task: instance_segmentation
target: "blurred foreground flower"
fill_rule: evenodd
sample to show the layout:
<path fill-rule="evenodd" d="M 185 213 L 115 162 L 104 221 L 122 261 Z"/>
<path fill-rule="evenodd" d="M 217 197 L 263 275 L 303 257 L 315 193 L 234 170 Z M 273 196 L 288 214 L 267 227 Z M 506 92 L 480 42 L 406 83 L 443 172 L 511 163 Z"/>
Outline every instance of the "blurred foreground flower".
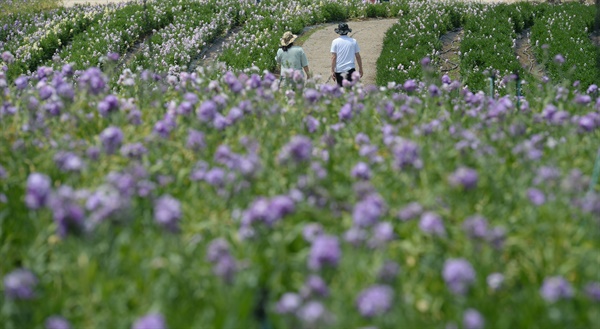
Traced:
<path fill-rule="evenodd" d="M 51 189 L 51 182 L 49 177 L 43 174 L 37 173 L 33 173 L 28 176 L 27 183 L 25 201 L 26 205 L 31 209 L 35 210 L 44 207 L 47 203 L 50 195 Z"/>
<path fill-rule="evenodd" d="M 463 319 L 463 328 L 466 329 L 483 329 L 484 327 L 485 322 L 483 317 L 477 310 L 473 309 L 468 309 L 464 312 Z"/>
<path fill-rule="evenodd" d="M 386 285 L 376 285 L 362 291 L 356 300 L 356 305 L 361 315 L 365 317 L 371 317 L 383 314 L 391 309 L 394 292 L 392 288 Z"/>
<path fill-rule="evenodd" d="M 549 277 L 545 279 L 540 289 L 540 293 L 545 300 L 552 303 L 557 301 L 560 299 L 569 299 L 573 297 L 574 293 L 573 289 L 570 283 L 560 276 L 555 276 L 553 277 Z"/>
<path fill-rule="evenodd" d="M 179 221 L 182 217 L 181 206 L 179 201 L 169 195 L 164 195 L 158 199 L 155 203 L 154 208 L 154 217 L 157 223 L 170 231 L 175 232 L 179 230 Z"/>
<path fill-rule="evenodd" d="M 52 316 L 45 320 L 45 328 L 48 329 L 71 329 L 71 326 L 69 322 L 64 318 L 60 316 Z"/>
<path fill-rule="evenodd" d="M 466 190 L 470 190 L 476 188 L 478 181 L 478 174 L 476 170 L 470 168 L 464 167 L 460 167 L 454 172 L 449 176 L 449 181 L 452 186 L 460 186 Z"/>
<path fill-rule="evenodd" d="M 467 293 L 469 286 L 474 283 L 476 274 L 470 263 L 464 259 L 460 258 L 458 259 L 450 259 L 445 262 L 442 275 L 448 287 L 453 293 L 463 295 Z"/>
<path fill-rule="evenodd" d="M 161 314 L 151 313 L 137 319 L 133 325 L 132 324 L 132 329 L 165 329 L 167 328 L 165 319 Z"/>
<path fill-rule="evenodd" d="M 325 235 L 321 235 L 316 237 L 312 245 L 309 256 L 308 263 L 308 267 L 313 270 L 319 270 L 326 266 L 337 266 L 341 257 L 341 251 L 338 240 L 335 236 Z"/>
<path fill-rule="evenodd" d="M 35 298 L 35 288 L 38 282 L 36 276 L 30 271 L 26 269 L 17 269 L 7 274 L 4 278 L 4 288 L 5 294 L 8 299 L 19 300 L 29 300 Z"/>

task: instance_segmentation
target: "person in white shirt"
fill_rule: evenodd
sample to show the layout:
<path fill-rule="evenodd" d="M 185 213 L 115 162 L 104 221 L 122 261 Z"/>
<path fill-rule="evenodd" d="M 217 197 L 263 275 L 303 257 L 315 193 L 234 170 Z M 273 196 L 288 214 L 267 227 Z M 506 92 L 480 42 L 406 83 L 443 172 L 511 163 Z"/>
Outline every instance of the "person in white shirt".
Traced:
<path fill-rule="evenodd" d="M 331 62 L 331 71 L 332 77 L 340 87 L 343 86 L 343 80 L 352 81 L 352 75 L 356 70 L 356 64 L 358 64 L 358 72 L 360 77 L 363 77 L 362 59 L 361 59 L 359 46 L 357 42 L 354 38 L 348 37 L 347 33 L 352 32 L 347 23 L 340 23 L 334 31 L 341 36 L 333 40 L 331 46 L 332 61 Z"/>

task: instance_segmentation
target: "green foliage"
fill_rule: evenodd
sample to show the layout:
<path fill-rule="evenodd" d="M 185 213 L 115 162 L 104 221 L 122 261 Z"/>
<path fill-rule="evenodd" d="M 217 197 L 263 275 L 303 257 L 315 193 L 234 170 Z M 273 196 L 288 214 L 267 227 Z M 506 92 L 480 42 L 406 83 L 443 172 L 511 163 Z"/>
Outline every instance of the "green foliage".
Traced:
<path fill-rule="evenodd" d="M 535 55 L 545 67 L 550 78 L 556 83 L 580 81 L 580 88 L 585 89 L 592 84 L 597 84 L 600 80 L 600 68 L 596 61 L 600 56 L 600 49 L 593 44 L 589 37 L 591 33 L 596 11 L 594 6 L 575 3 L 569 3 L 559 6 L 550 6 L 542 13 L 536 16 L 534 25 L 531 31 L 531 38 Z M 563 65 L 553 60 L 558 55 L 563 56 L 565 60 Z"/>
<path fill-rule="evenodd" d="M 329 2 L 321 6 L 321 14 L 326 22 L 339 22 L 344 21 L 349 18 L 349 14 L 348 9 L 344 4 L 336 2 Z"/>
<path fill-rule="evenodd" d="M 380 17 L 386 17 L 389 9 L 387 5 L 385 4 L 368 4 L 366 10 L 366 16 L 371 18 Z"/>
<path fill-rule="evenodd" d="M 450 6 L 441 3 L 437 4 L 416 3 L 399 19 L 399 23 L 386 32 L 386 36 L 383 42 L 383 48 L 380 56 L 377 61 L 377 74 L 376 81 L 378 85 L 385 85 L 390 82 L 402 83 L 408 79 L 414 79 L 423 76 L 422 68 L 419 64 L 423 58 L 428 57 L 435 59 L 433 54 L 441 48 L 440 36 L 457 26 L 462 20 L 461 5 L 454 4 Z M 420 6 L 428 6 L 421 9 Z"/>

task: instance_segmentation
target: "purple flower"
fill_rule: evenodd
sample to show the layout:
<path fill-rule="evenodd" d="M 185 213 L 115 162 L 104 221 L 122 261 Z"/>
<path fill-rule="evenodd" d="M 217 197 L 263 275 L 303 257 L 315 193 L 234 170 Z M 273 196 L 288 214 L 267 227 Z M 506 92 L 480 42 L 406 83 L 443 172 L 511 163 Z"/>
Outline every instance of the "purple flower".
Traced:
<path fill-rule="evenodd" d="M 107 58 L 112 61 L 118 61 L 120 57 L 119 53 L 113 52 L 111 52 L 107 54 Z"/>
<path fill-rule="evenodd" d="M 430 65 L 431 63 L 431 58 L 427 56 L 421 59 L 421 65 L 425 67 Z"/>
<path fill-rule="evenodd" d="M 47 318 L 45 322 L 45 328 L 48 329 L 71 329 L 71 326 L 69 322 L 64 318 L 60 316 L 52 316 L 48 318 Z"/>
<path fill-rule="evenodd" d="M 382 222 L 375 225 L 372 230 L 372 237 L 370 241 L 370 247 L 376 247 L 381 246 L 388 242 L 394 240 L 395 236 L 392 224 L 388 222 Z"/>
<path fill-rule="evenodd" d="M 320 93 L 316 90 L 311 88 L 309 88 L 304 91 L 304 97 L 307 102 L 311 104 L 313 104 L 317 102 L 321 97 Z"/>
<path fill-rule="evenodd" d="M 466 329 L 483 329 L 484 327 L 485 322 L 483 317 L 477 310 L 473 309 L 468 309 L 464 312 L 463 317 L 463 328 Z"/>
<path fill-rule="evenodd" d="M 295 205 L 294 201 L 291 197 L 284 195 L 274 196 L 270 201 L 269 208 L 270 209 L 269 214 L 267 218 L 267 224 L 273 224 L 289 214 L 293 213 L 295 209 Z"/>
<path fill-rule="evenodd" d="M 347 103 L 344 105 L 343 105 L 338 114 L 340 121 L 347 121 L 351 119 L 353 115 L 352 111 L 352 107 L 351 104 Z"/>
<path fill-rule="evenodd" d="M 296 293 L 292 293 L 288 292 L 288 293 L 283 294 L 279 300 L 276 305 L 276 312 L 280 314 L 287 314 L 295 312 L 302 304 L 302 298 Z"/>
<path fill-rule="evenodd" d="M 402 139 L 398 144 L 394 146 L 392 150 L 394 157 L 394 161 L 396 168 L 400 169 L 404 169 L 408 167 L 412 167 L 416 169 L 421 169 L 423 165 L 422 161 L 420 157 L 420 151 L 418 145 L 410 140 Z"/>
<path fill-rule="evenodd" d="M 320 124 L 319 120 L 309 115 L 307 116 L 306 116 L 304 120 L 306 127 L 306 128 L 309 133 L 313 133 L 319 128 Z"/>
<path fill-rule="evenodd" d="M 410 92 L 414 91 L 417 89 L 418 85 L 416 81 L 412 79 L 411 79 L 404 82 L 403 87 L 405 91 Z"/>
<path fill-rule="evenodd" d="M 369 164 L 367 164 L 363 162 L 358 162 L 353 168 L 351 172 L 352 177 L 359 179 L 365 180 L 369 180 L 371 177 L 371 171 L 368 165 Z"/>
<path fill-rule="evenodd" d="M 140 318 L 138 318 L 132 326 L 132 329 L 166 329 L 167 327 L 166 322 L 164 318 L 161 314 L 154 313 L 150 313 Z"/>
<path fill-rule="evenodd" d="M 441 217 L 437 213 L 431 212 L 426 212 L 421 215 L 421 218 L 419 224 L 419 228 L 424 232 L 428 234 L 440 236 L 445 236 L 446 234 L 445 228 Z"/>
<path fill-rule="evenodd" d="M 337 266 L 341 257 L 341 251 L 338 240 L 335 236 L 325 235 L 319 235 L 314 241 L 311 248 L 308 260 L 308 267 L 313 270 L 319 270 L 325 266 Z"/>
<path fill-rule="evenodd" d="M 574 99 L 574 103 L 582 105 L 586 105 L 590 103 L 592 99 L 591 98 L 589 95 L 579 94 L 577 94 Z"/>
<path fill-rule="evenodd" d="M 463 295 L 468 291 L 469 286 L 473 284 L 475 280 L 475 271 L 469 262 L 464 259 L 461 258 L 457 259 L 450 259 L 445 262 L 442 275 L 449 288 L 453 293 Z"/>
<path fill-rule="evenodd" d="M 560 65 L 564 63 L 565 62 L 565 58 L 560 54 L 558 54 L 554 57 L 554 61 L 555 63 Z"/>
<path fill-rule="evenodd" d="M 34 274 L 30 271 L 26 269 L 17 269 L 5 275 L 4 280 L 4 288 L 5 294 L 8 299 L 19 300 L 29 300 L 35 298 L 35 286 L 37 285 L 38 281 Z"/>
<path fill-rule="evenodd" d="M 421 215 L 423 211 L 423 207 L 417 202 L 411 202 L 398 211 L 397 217 L 402 221 L 407 221 L 415 218 Z"/>
<path fill-rule="evenodd" d="M 431 97 L 439 97 L 441 95 L 441 91 L 440 90 L 435 84 L 431 84 L 428 89 L 429 93 Z"/>
<path fill-rule="evenodd" d="M 315 238 L 323 234 L 323 228 L 321 224 L 317 223 L 309 223 L 304 226 L 302 234 L 305 241 L 310 242 L 314 242 Z"/>
<path fill-rule="evenodd" d="M 460 186 L 466 190 L 470 190 L 476 188 L 478 181 L 478 174 L 476 170 L 470 168 L 464 167 L 460 167 L 450 175 L 449 180 L 451 185 L 456 186 Z"/>
<path fill-rule="evenodd" d="M 486 238 L 486 240 L 490 243 L 492 247 L 498 250 L 502 248 L 503 247 L 506 236 L 506 232 L 504 228 L 500 227 L 494 227 L 489 230 L 488 231 Z"/>
<path fill-rule="evenodd" d="M 217 105 L 214 101 L 210 100 L 208 100 L 203 102 L 197 110 L 197 115 L 201 122 L 212 122 L 214 119 L 216 115 L 217 111 Z"/>
<path fill-rule="evenodd" d="M 378 195 L 374 194 L 370 194 L 360 201 L 356 203 L 353 209 L 352 215 L 354 224 L 359 227 L 366 227 L 371 226 L 378 222 L 380 218 L 383 214 L 385 207 L 384 201 Z"/>
<path fill-rule="evenodd" d="M 180 202 L 174 198 L 169 195 L 163 195 L 155 202 L 154 207 L 154 217 L 157 223 L 168 230 L 173 231 L 178 231 L 179 228 L 178 225 L 182 215 Z"/>
<path fill-rule="evenodd" d="M 531 203 L 535 205 L 535 206 L 539 206 L 545 203 L 546 199 L 546 198 L 543 192 L 536 188 L 529 188 L 527 191 L 527 196 Z"/>
<path fill-rule="evenodd" d="M 38 92 L 41 100 L 45 100 L 51 97 L 54 92 L 54 88 L 48 85 L 43 85 L 39 88 Z"/>
<path fill-rule="evenodd" d="M 14 58 L 13 54 L 8 51 L 4 51 L 0 56 L 0 57 L 5 63 L 10 64 L 14 62 Z"/>
<path fill-rule="evenodd" d="M 118 98 L 114 95 L 107 95 L 103 100 L 99 102 L 97 108 L 101 116 L 106 116 L 112 112 L 113 112 L 117 111 L 119 107 L 119 103 Z"/>
<path fill-rule="evenodd" d="M 221 259 L 230 255 L 229 246 L 228 242 L 223 238 L 218 238 L 211 241 L 207 248 L 207 260 L 210 262 L 217 262 Z"/>
<path fill-rule="evenodd" d="M 123 134 L 120 128 L 114 126 L 110 126 L 101 132 L 100 137 L 101 142 L 104 150 L 107 154 L 113 154 L 121 145 L 123 138 Z"/>
<path fill-rule="evenodd" d="M 376 285 L 363 290 L 356 299 L 356 305 L 361 315 L 365 317 L 372 317 L 383 314 L 390 310 L 393 301 L 394 293 L 393 289 L 386 285 Z"/>
<path fill-rule="evenodd" d="M 325 297 L 329 295 L 329 290 L 324 280 L 320 277 L 316 275 L 310 275 L 307 279 L 304 285 L 301 290 L 301 294 L 303 298 L 316 297 Z"/>
<path fill-rule="evenodd" d="M 446 74 L 444 74 L 441 79 L 442 83 L 445 84 L 450 84 L 452 81 L 450 77 Z"/>
<path fill-rule="evenodd" d="M 288 160 L 292 160 L 295 162 L 300 162 L 309 160 L 312 154 L 312 143 L 310 139 L 304 136 L 298 135 L 292 137 L 291 141 L 283 147 L 278 156 L 278 159 L 282 162 L 287 162 Z"/>
<path fill-rule="evenodd" d="M 95 67 L 92 67 L 85 70 L 79 79 L 79 84 L 91 93 L 97 95 L 107 90 L 107 79 L 99 68 Z"/>
<path fill-rule="evenodd" d="M 22 90 L 26 88 L 28 83 L 28 77 L 25 76 L 21 76 L 16 79 L 15 80 L 15 86 L 18 88 L 16 89 Z"/>
<path fill-rule="evenodd" d="M 225 178 L 226 174 L 225 170 L 221 168 L 216 167 L 207 171 L 204 176 L 204 180 L 210 185 L 217 187 L 221 187 L 223 186 L 225 182 Z"/>
<path fill-rule="evenodd" d="M 76 201 L 75 192 L 70 187 L 62 185 L 51 197 L 49 202 L 49 206 L 52 210 L 54 220 L 57 225 L 57 234 L 62 237 L 64 237 L 69 233 L 78 233 L 83 230 L 85 214 L 84 210 Z"/>
<path fill-rule="evenodd" d="M 547 301 L 552 303 L 557 301 L 560 299 L 570 299 L 574 294 L 573 288 L 570 283 L 560 276 L 555 276 L 553 277 L 547 277 L 544 281 L 540 289 L 540 293 L 543 299 Z"/>
<path fill-rule="evenodd" d="M 345 241 L 351 244 L 356 247 L 360 245 L 366 240 L 367 236 L 367 232 L 363 229 L 359 227 L 352 227 L 344 233 L 344 241 Z"/>
<path fill-rule="evenodd" d="M 470 238 L 475 239 L 483 239 L 487 237 L 488 231 L 488 224 L 486 219 L 483 216 L 478 215 L 469 217 L 464 221 L 462 226 L 464 230 Z"/>
<path fill-rule="evenodd" d="M 489 275 L 488 275 L 486 279 L 486 281 L 488 285 L 491 289 L 495 291 L 499 289 L 503 284 L 505 279 L 503 274 L 499 273 L 493 273 Z"/>
<path fill-rule="evenodd" d="M 37 173 L 33 173 L 28 176 L 27 183 L 25 201 L 28 208 L 34 210 L 39 209 L 47 204 L 48 200 L 51 190 L 51 182 L 49 177 L 43 174 Z"/>
<path fill-rule="evenodd" d="M 386 261 L 381 267 L 378 272 L 377 277 L 380 280 L 386 282 L 390 282 L 396 279 L 396 278 L 400 272 L 400 265 L 397 263 L 393 261 Z"/>
<path fill-rule="evenodd" d="M 120 152 L 122 155 L 131 159 L 139 159 L 148 152 L 147 148 L 141 143 L 137 142 L 139 143 L 136 143 L 126 144 L 121 147 Z"/>
<path fill-rule="evenodd" d="M 600 302 L 600 283 L 596 282 L 592 282 L 587 284 L 584 288 L 585 294 L 592 300 L 596 302 Z"/>
<path fill-rule="evenodd" d="M 299 319 L 304 323 L 311 325 L 314 325 L 320 322 L 326 321 L 328 317 L 327 311 L 321 302 L 315 301 L 310 301 L 298 310 L 296 314 Z"/>

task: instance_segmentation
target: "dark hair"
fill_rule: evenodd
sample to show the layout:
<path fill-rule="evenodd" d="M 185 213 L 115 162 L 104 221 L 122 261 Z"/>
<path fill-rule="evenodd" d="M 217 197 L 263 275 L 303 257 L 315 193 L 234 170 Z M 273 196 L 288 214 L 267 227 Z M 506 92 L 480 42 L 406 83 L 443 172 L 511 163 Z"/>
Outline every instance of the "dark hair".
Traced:
<path fill-rule="evenodd" d="M 294 44 L 293 42 L 291 43 L 286 46 L 281 46 L 282 50 L 285 52 L 287 52 L 289 48 L 291 48 Z"/>

